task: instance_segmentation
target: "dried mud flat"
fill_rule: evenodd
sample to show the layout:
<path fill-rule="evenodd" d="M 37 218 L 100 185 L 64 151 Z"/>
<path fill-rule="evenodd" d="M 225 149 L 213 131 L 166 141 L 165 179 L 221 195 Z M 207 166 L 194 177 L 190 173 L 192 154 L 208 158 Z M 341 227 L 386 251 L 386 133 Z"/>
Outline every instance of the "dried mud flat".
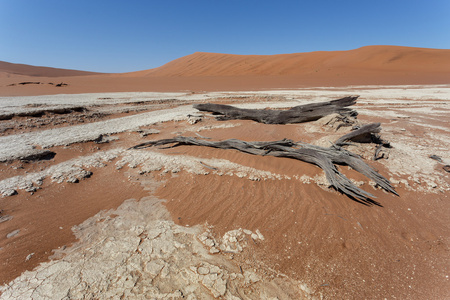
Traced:
<path fill-rule="evenodd" d="M 450 164 L 449 146 L 450 128 L 450 85 L 435 86 L 393 86 L 281 90 L 258 92 L 172 93 L 113 93 L 0 98 L 0 192 L 0 274 L 2 299 L 76 299 L 83 298 L 214 299 L 449 299 L 450 176 L 443 166 Z M 244 108 L 284 108 L 357 94 L 361 95 L 356 106 L 359 124 L 382 122 L 382 139 L 389 141 L 393 148 L 384 149 L 383 158 L 373 161 L 374 144 L 354 144 L 347 149 L 360 155 L 394 185 L 399 196 L 385 193 L 362 175 L 346 167 L 338 168 L 359 187 L 375 195 L 380 206 L 366 206 L 330 189 L 320 169 L 310 164 L 285 158 L 253 156 L 235 151 L 191 146 L 129 150 L 131 146 L 153 139 L 170 138 L 179 135 L 218 140 L 233 138 L 249 141 L 266 141 L 286 138 L 327 147 L 352 127 L 339 127 L 336 120 L 328 116 L 313 122 L 285 125 L 260 124 L 249 120 L 217 121 L 210 114 L 197 112 L 191 104 L 208 102 L 232 104 Z"/>

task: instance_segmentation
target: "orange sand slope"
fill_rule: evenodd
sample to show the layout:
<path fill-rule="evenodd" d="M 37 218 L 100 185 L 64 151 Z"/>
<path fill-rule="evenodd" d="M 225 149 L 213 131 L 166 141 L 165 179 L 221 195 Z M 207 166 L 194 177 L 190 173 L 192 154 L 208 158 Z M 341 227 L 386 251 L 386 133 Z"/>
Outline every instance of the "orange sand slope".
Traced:
<path fill-rule="evenodd" d="M 236 55 L 198 52 L 178 59 L 158 68 L 134 73 L 141 76 L 229 76 L 252 75 L 303 75 L 317 73 L 325 74 L 329 72 L 333 73 L 337 70 L 350 74 L 355 74 L 359 71 L 370 71 L 374 73 L 397 72 L 407 73 L 412 72 L 423 72 L 435 74 L 443 73 L 450 74 L 450 50 L 444 50 L 387 46 L 370 46 L 348 51 L 327 51 L 274 55 Z"/>
<path fill-rule="evenodd" d="M 65 69 L 61 69 L 48 67 L 32 66 L 24 64 L 19 64 L 11 63 L 0 61 L 0 73 L 4 76 L 8 76 L 21 75 L 26 76 L 49 77 L 76 76 L 99 74 L 101 73 L 90 72 L 75 70 Z"/>
<path fill-rule="evenodd" d="M 0 95 L 4 96 L 96 92 L 155 91 L 185 91 L 254 90 L 281 88 L 295 88 L 324 86 L 432 84 L 450 84 L 450 49 L 433 49 L 390 46 L 369 46 L 353 50 L 272 55 L 240 55 L 205 53 L 196 53 L 177 59 L 158 68 L 135 72 L 118 74 L 103 74 L 20 65 L 12 65 L 4 62 L 0 63 Z M 56 80 L 69 84 L 61 89 L 48 84 Z M 41 84 L 20 85 L 16 83 L 34 81 Z"/>

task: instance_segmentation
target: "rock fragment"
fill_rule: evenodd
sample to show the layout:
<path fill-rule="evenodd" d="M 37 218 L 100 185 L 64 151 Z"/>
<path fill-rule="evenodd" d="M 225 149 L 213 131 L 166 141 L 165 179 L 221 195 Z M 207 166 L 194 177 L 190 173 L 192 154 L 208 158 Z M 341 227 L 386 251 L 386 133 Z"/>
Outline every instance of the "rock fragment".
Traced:
<path fill-rule="evenodd" d="M 433 154 L 434 155 L 430 155 L 429 158 L 430 158 L 437 161 L 441 163 L 443 163 L 443 161 L 441 157 Z"/>
<path fill-rule="evenodd" d="M 160 131 L 156 129 L 151 128 L 149 129 L 139 129 L 135 131 L 141 134 L 140 135 L 141 137 L 145 137 L 149 135 L 155 134 L 159 134 L 160 132 Z"/>
<path fill-rule="evenodd" d="M 0 215 L 0 223 L 8 221 L 14 218 L 12 217 L 14 216 L 9 215 Z"/>
<path fill-rule="evenodd" d="M 1 191 L 2 196 L 6 197 L 16 195 L 17 193 L 18 192 L 14 189 L 8 188 L 10 189 L 6 189 L 2 190 Z"/>
<path fill-rule="evenodd" d="M 210 273 L 210 272 L 209 268 L 205 267 L 201 266 L 203 267 L 199 267 L 197 270 L 197 273 L 201 275 L 206 275 Z"/>
<path fill-rule="evenodd" d="M 192 125 L 193 125 L 197 123 L 202 121 L 203 120 L 203 116 L 201 115 L 193 115 L 189 114 L 187 118 L 187 122 Z"/>
<path fill-rule="evenodd" d="M 20 229 L 16 229 L 18 230 L 15 230 L 11 232 L 6 235 L 6 238 L 11 238 L 16 236 L 20 233 Z"/>

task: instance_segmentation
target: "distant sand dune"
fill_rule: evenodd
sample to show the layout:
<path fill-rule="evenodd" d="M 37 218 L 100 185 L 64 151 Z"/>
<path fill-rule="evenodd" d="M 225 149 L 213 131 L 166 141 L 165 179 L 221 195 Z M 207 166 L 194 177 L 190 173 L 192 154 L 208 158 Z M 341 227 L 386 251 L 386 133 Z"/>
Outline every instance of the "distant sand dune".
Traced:
<path fill-rule="evenodd" d="M 195 91 L 230 91 L 257 90 L 360 85 L 409 85 L 450 84 L 450 49 L 434 49 L 391 46 L 368 46 L 348 51 L 327 51 L 273 55 L 239 55 L 197 52 L 177 59 L 157 68 L 134 72 L 113 74 L 106 74 L 13 64 L 0 61 L 0 96 L 91 93 L 102 92 L 131 92 L 135 91 L 150 92 Z M 18 85 L 19 82 L 38 81 L 42 84 Z M 59 82 L 68 83 L 62 89 L 52 84 Z"/>
<path fill-rule="evenodd" d="M 54 68 L 48 67 L 34 66 L 23 64 L 18 64 L 0 61 L 0 77 L 11 75 L 20 75 L 42 77 L 52 77 L 75 76 L 92 75 L 101 73 L 83 71 L 75 70 Z"/>
<path fill-rule="evenodd" d="M 229 76 L 252 75 L 302 75 L 311 73 L 331 71 L 336 68 L 350 73 L 360 70 L 371 70 L 381 72 L 402 71 L 430 72 L 435 73 L 444 72 L 450 74 L 450 50 L 402 47 L 394 46 L 370 46 L 348 51 L 327 51 L 273 55 L 240 55 L 209 53 L 198 52 L 172 61 L 159 68 L 133 73 L 142 76 Z"/>

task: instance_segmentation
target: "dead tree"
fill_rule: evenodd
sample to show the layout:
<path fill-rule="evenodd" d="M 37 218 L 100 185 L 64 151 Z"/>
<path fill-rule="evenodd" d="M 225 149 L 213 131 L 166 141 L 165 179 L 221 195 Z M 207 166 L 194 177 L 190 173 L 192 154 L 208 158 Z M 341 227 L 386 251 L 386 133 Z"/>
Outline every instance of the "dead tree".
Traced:
<path fill-rule="evenodd" d="M 356 116 L 357 112 L 347 107 L 354 105 L 359 96 L 350 96 L 343 98 L 330 101 L 296 106 L 288 110 L 252 109 L 243 109 L 228 105 L 208 103 L 202 104 L 193 104 L 194 108 L 203 111 L 211 112 L 215 115 L 217 120 L 229 120 L 236 119 L 251 120 L 267 124 L 284 124 L 299 123 L 313 121 L 332 113 L 338 113 L 347 116 Z"/>
<path fill-rule="evenodd" d="M 335 145 L 341 146 L 346 144 L 347 141 L 351 141 L 363 143 L 368 141 L 368 143 L 373 142 L 377 143 L 378 142 L 374 139 L 379 139 L 379 137 L 375 135 L 381 131 L 380 123 L 372 123 L 363 126 L 339 138 L 335 143 Z"/>
<path fill-rule="evenodd" d="M 373 158 L 373 160 L 377 160 L 384 157 L 385 154 L 379 155 L 383 147 L 386 148 L 392 148 L 389 142 L 382 139 L 378 133 L 381 131 L 380 123 L 372 123 L 363 126 L 339 138 L 335 143 L 336 146 L 343 146 L 348 145 L 352 142 L 365 143 L 372 143 L 377 144 Z"/>
<path fill-rule="evenodd" d="M 371 194 L 359 188 L 354 184 L 343 174 L 339 172 L 335 165 L 336 164 L 349 166 L 372 180 L 383 189 L 396 195 L 398 195 L 388 180 L 381 175 L 368 165 L 358 156 L 336 145 L 326 148 L 298 142 L 297 144 L 291 140 L 285 139 L 277 141 L 263 142 L 248 142 L 236 139 L 230 139 L 222 141 L 211 141 L 190 137 L 179 136 L 174 138 L 151 141 L 140 144 L 129 149 L 140 149 L 148 147 L 173 144 L 170 148 L 182 145 L 191 145 L 204 146 L 223 149 L 234 149 L 246 153 L 263 156 L 268 155 L 279 157 L 286 157 L 314 164 L 323 170 L 330 185 L 338 191 L 361 203 L 368 205 L 381 205 L 370 198 L 376 198 Z"/>

